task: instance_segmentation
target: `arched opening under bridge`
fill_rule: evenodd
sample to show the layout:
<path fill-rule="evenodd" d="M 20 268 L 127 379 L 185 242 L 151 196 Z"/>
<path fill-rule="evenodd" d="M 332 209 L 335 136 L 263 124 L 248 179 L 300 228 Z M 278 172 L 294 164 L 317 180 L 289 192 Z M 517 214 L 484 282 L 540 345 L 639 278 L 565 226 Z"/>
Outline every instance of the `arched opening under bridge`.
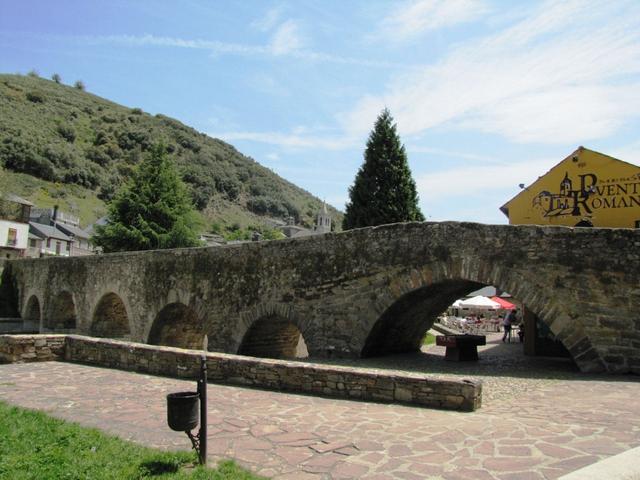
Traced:
<path fill-rule="evenodd" d="M 284 359 L 305 358 L 308 356 L 307 347 L 303 337 L 298 327 L 288 319 L 276 314 L 272 314 L 263 317 L 255 321 L 245 333 L 237 354 L 258 357 Z"/>
<path fill-rule="evenodd" d="M 90 332 L 91 336 L 110 338 L 128 339 L 131 335 L 128 316 L 123 300 L 116 294 L 112 292 L 106 294 L 101 298 L 96 307 L 93 316 Z"/>
<path fill-rule="evenodd" d="M 424 336 L 440 314 L 458 298 L 469 292 L 482 287 L 480 283 L 464 280 L 445 281 L 418 288 L 401 296 L 384 312 L 371 329 L 362 351 L 362 357 L 366 357 L 420 350 Z"/>
<path fill-rule="evenodd" d="M 191 349 L 202 349 L 203 345 L 204 333 L 203 322 L 192 308 L 178 302 L 166 305 L 158 314 L 153 323 L 148 340 L 149 344 Z"/>
<path fill-rule="evenodd" d="M 36 295 L 32 295 L 28 300 L 23 319 L 23 325 L 24 331 L 37 332 L 39 329 L 41 317 L 41 308 L 39 300 Z"/>
<path fill-rule="evenodd" d="M 44 328 L 50 331 L 68 331 L 76 328 L 76 312 L 75 305 L 72 294 L 67 291 L 63 291 L 51 300 L 51 303 L 44 321 Z"/>
<path fill-rule="evenodd" d="M 428 340 L 431 346 L 423 345 L 427 332 L 437 335 L 448 334 L 471 334 L 486 335 L 487 346 L 479 347 L 480 364 L 510 366 L 526 372 L 527 365 L 544 363 L 557 366 L 561 369 L 575 369 L 576 365 L 565 345 L 554 334 L 548 325 L 548 321 L 535 310 L 536 305 L 529 305 L 514 297 L 509 297 L 518 309 L 517 324 L 512 327 L 511 339 L 502 342 L 503 333 L 502 320 L 508 310 L 503 308 L 453 309 L 452 305 L 457 300 L 473 295 L 480 295 L 486 285 L 478 282 L 466 280 L 446 280 L 413 290 L 401 296 L 387 308 L 371 328 L 362 351 L 362 357 L 379 357 L 402 353 L 416 352 L 417 356 L 405 361 L 414 366 L 422 364 L 428 368 L 434 366 L 438 369 L 449 370 L 470 368 L 469 364 L 444 364 L 442 358 L 426 358 L 433 355 L 444 356 L 445 348 L 432 345 L 433 337 Z M 383 357 L 370 364 L 384 367 Z M 399 357 L 393 361 L 404 361 Z M 517 333 L 522 332 L 522 339 Z"/>

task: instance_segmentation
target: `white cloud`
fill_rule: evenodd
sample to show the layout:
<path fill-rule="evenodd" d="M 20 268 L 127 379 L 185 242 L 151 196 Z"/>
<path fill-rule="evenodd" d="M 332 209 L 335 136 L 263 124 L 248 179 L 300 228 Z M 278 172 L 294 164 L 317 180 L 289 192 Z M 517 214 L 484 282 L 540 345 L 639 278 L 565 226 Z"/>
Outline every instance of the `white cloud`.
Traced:
<path fill-rule="evenodd" d="M 409 157 L 416 153 L 434 154 L 439 156 L 457 158 L 475 161 L 495 161 L 495 158 L 487 155 L 481 155 L 465 152 L 420 146 L 415 146 L 407 143 L 405 146 L 408 153 Z"/>
<path fill-rule="evenodd" d="M 271 51 L 276 55 L 285 55 L 289 53 L 301 50 L 305 46 L 305 41 L 302 36 L 300 27 L 294 20 L 289 20 L 278 26 L 272 37 L 270 44 Z"/>
<path fill-rule="evenodd" d="M 144 35 L 119 35 L 88 37 L 83 37 L 87 42 L 106 43 L 139 46 L 154 46 L 209 50 L 216 53 L 239 54 L 263 54 L 271 52 L 267 46 L 240 44 L 225 42 L 196 39 L 188 39 L 173 37 L 168 37 L 146 34 Z"/>
<path fill-rule="evenodd" d="M 389 68 L 410 70 L 415 69 L 416 65 L 407 65 L 395 62 L 379 61 L 362 58 L 334 55 L 301 48 L 306 44 L 304 39 L 295 23 L 286 22 L 274 34 L 269 44 L 261 45 L 242 44 L 208 40 L 158 36 L 148 34 L 142 35 L 83 36 L 74 38 L 86 44 L 108 44 L 143 47 L 148 46 L 195 49 L 206 50 L 214 54 L 257 56 L 286 56 L 297 59 L 314 62 L 354 65 L 365 67 L 388 69 Z"/>
<path fill-rule="evenodd" d="M 473 20 L 484 14 L 487 10 L 486 4 L 479 0 L 415 0 L 399 5 L 393 13 L 382 22 L 381 30 L 384 38 L 397 41 L 405 40 L 433 30 L 451 26 Z"/>
<path fill-rule="evenodd" d="M 520 142 L 575 143 L 608 135 L 640 112 L 637 75 L 640 71 L 640 5 L 636 2 L 601 2 L 588 1 L 546 2 L 524 19 L 484 39 L 475 39 L 457 47 L 438 63 L 424 67 L 420 72 L 400 75 L 390 84 L 385 95 L 363 97 L 352 110 L 341 117 L 345 130 L 354 133 L 367 132 L 373 120 L 385 105 L 390 108 L 403 135 L 419 134 L 436 126 L 459 129 L 470 129 L 499 134 L 511 140 Z"/>
<path fill-rule="evenodd" d="M 640 110 L 640 96 L 629 97 L 630 90 L 640 91 L 640 83 L 623 87 L 598 85 L 582 86 L 560 86 L 546 91 L 530 92 L 494 105 L 490 111 L 485 110 L 462 121 L 461 126 L 491 133 L 498 132 L 513 140 L 520 142 L 571 143 L 578 144 L 588 139 L 604 137 L 615 132 L 630 117 L 638 114 Z"/>
<path fill-rule="evenodd" d="M 266 155 L 266 158 L 273 161 L 277 161 L 281 159 L 280 158 L 279 154 L 275 152 L 271 152 Z"/>
<path fill-rule="evenodd" d="M 481 193 L 497 193 L 504 197 L 503 204 L 517 192 L 517 187 L 520 182 L 528 186 L 557 163 L 559 159 L 540 159 L 502 165 L 496 165 L 472 167 L 468 166 L 420 175 L 416 177 L 416 184 L 421 200 L 445 199 L 449 198 L 458 200 Z"/>
<path fill-rule="evenodd" d="M 615 158 L 640 166 L 640 141 L 637 141 L 630 144 L 624 145 L 613 149 L 606 153 Z"/>
<path fill-rule="evenodd" d="M 264 16 L 257 19 L 251 23 L 251 27 L 261 31 L 268 31 L 272 29 L 277 25 L 281 18 L 283 12 L 281 11 L 283 10 L 281 6 L 277 6 L 270 9 L 266 12 Z"/>

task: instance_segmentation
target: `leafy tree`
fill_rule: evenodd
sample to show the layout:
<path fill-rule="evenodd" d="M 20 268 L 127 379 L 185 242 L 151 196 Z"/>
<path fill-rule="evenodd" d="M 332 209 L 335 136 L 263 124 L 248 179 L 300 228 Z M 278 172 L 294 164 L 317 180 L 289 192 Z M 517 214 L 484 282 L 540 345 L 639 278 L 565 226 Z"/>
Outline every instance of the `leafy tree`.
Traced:
<path fill-rule="evenodd" d="M 54 73 L 51 77 L 51 80 L 58 84 L 61 84 L 62 80 L 60 75 L 58 73 Z"/>
<path fill-rule="evenodd" d="M 93 242 L 107 252 L 191 247 L 200 245 L 196 232 L 197 218 L 190 202 L 186 188 L 180 179 L 173 164 L 167 156 L 163 145 L 154 145 L 151 151 L 134 172 L 128 183 L 118 192 L 108 208 L 108 224 L 96 227 L 96 234 L 93 238 Z"/>
<path fill-rule="evenodd" d="M 423 221 L 424 217 L 418 206 L 418 197 L 415 184 L 410 171 L 405 150 L 398 135 L 390 113 L 386 107 L 377 118 L 374 128 L 369 136 L 364 154 L 364 162 L 357 173 L 354 183 L 349 190 L 350 198 L 343 221 L 343 230 L 398 222 L 415 221 Z"/>
<path fill-rule="evenodd" d="M 84 83 L 81 80 L 77 80 L 74 84 L 74 88 L 79 89 L 77 90 L 85 91 L 86 87 Z"/>

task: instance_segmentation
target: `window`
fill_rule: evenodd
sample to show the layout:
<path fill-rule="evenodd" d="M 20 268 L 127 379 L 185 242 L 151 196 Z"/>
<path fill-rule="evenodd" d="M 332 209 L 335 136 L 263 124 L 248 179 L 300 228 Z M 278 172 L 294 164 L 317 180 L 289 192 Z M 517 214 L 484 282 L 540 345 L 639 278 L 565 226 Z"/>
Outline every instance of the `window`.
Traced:
<path fill-rule="evenodd" d="M 51 246 L 51 238 L 47 238 L 47 242 L 46 244 L 47 248 L 50 248 Z"/>
<path fill-rule="evenodd" d="M 9 228 L 8 231 L 7 245 L 10 246 L 16 246 L 17 244 L 17 229 Z"/>
<path fill-rule="evenodd" d="M 36 246 L 36 239 L 30 239 L 30 247 L 35 248 Z"/>
<path fill-rule="evenodd" d="M 635 228 L 640 228 L 640 220 L 636 220 L 635 223 Z"/>
<path fill-rule="evenodd" d="M 70 252 L 71 246 L 71 242 L 67 242 L 66 245 L 66 251 L 69 252 Z"/>

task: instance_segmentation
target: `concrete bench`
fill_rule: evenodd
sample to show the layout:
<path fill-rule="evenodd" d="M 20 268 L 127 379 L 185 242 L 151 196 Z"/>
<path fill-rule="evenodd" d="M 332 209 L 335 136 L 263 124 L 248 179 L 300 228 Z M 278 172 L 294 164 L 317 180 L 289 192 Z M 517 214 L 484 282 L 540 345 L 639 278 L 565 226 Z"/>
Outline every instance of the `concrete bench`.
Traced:
<path fill-rule="evenodd" d="M 446 347 L 445 359 L 451 361 L 478 361 L 477 345 L 486 345 L 486 336 L 482 335 L 441 335 L 436 337 L 436 343 L 437 345 Z"/>

